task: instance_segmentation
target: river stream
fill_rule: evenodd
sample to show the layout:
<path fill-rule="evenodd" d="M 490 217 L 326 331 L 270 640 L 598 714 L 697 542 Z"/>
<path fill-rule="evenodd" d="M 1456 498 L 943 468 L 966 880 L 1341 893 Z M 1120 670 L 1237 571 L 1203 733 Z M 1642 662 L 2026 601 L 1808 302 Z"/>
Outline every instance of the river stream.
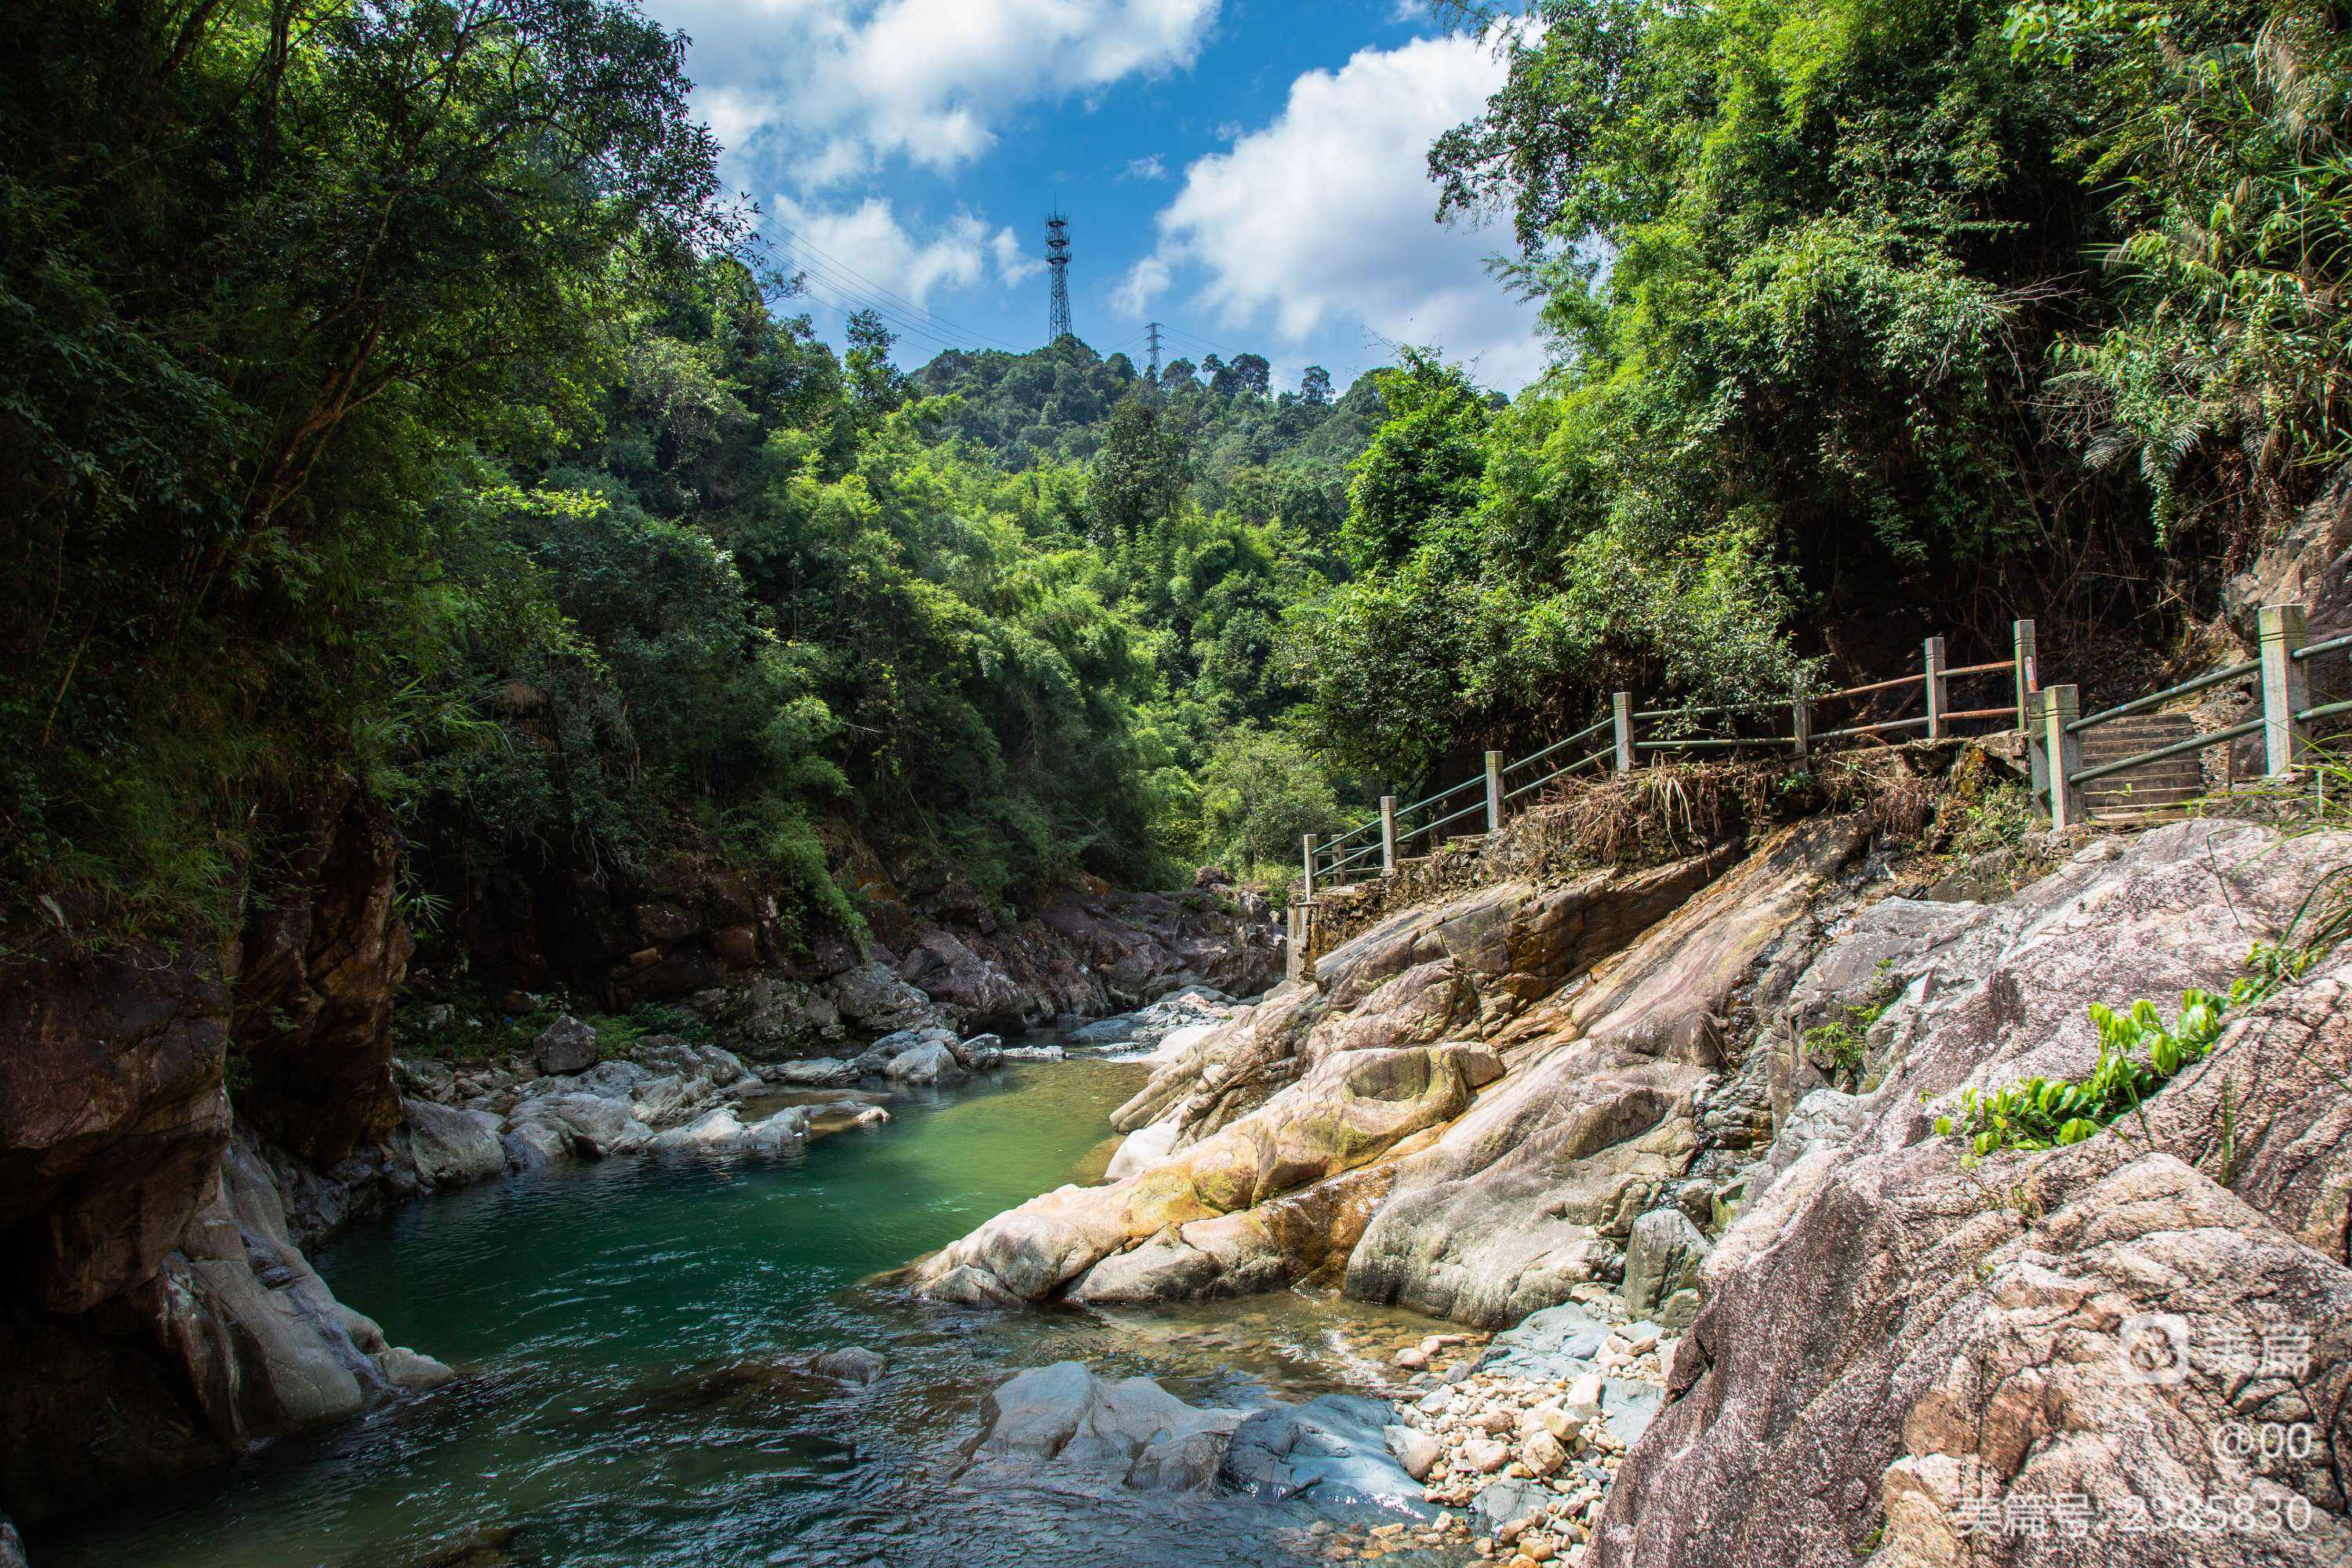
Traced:
<path fill-rule="evenodd" d="M 988 1388 L 1020 1368 L 1076 1357 L 1106 1375 L 1150 1374 L 1186 1399 L 1230 1405 L 1385 1388 L 1378 1357 L 1421 1320 L 1298 1294 L 1142 1313 L 967 1310 L 914 1303 L 866 1281 L 959 1236 L 992 1214 L 1071 1179 L 1099 1179 L 1111 1110 L 1141 1083 L 1142 1064 L 1076 1059 L 1013 1065 L 971 1084 L 892 1101 L 892 1122 L 824 1138 L 787 1163 L 629 1159 L 552 1167 L 412 1205 L 323 1247 L 314 1260 L 341 1300 L 378 1319 L 391 1340 L 443 1358 L 468 1374 L 444 1390 L 270 1448 L 229 1474 L 39 1544 L 44 1568 L 636 1568 L 750 1564 L 1276 1564 L 1298 1563 L 1308 1516 L 1218 1493 L 1129 1493 L 1051 1474 L 983 1484 L 956 1477 Z M 871 1387 L 848 1387 L 798 1371 L 795 1352 L 847 1344 L 885 1351 L 890 1371 Z"/>

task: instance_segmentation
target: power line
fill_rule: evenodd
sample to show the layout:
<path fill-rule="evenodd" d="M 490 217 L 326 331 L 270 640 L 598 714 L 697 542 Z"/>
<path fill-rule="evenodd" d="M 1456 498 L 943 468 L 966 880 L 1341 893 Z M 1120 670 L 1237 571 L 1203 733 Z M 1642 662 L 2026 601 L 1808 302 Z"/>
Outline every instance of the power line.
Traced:
<path fill-rule="evenodd" d="M 959 333 L 968 340 L 992 344 L 1014 353 L 1027 352 L 1014 343 L 979 331 L 939 315 L 921 305 L 885 288 L 799 235 L 788 226 L 771 218 L 770 224 L 792 241 L 795 249 L 808 252 L 831 264 L 838 272 L 925 319 Z"/>

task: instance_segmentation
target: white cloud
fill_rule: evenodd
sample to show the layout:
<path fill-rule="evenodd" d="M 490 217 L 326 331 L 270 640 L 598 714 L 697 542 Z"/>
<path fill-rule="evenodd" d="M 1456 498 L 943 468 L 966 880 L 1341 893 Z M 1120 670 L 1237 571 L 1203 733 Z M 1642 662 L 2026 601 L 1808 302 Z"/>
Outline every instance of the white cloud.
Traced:
<path fill-rule="evenodd" d="M 1122 180 L 1132 179 L 1152 181 L 1165 180 L 1168 176 L 1168 171 L 1164 158 L 1160 153 L 1153 154 L 1129 160 L 1120 176 Z"/>
<path fill-rule="evenodd" d="M 999 279 L 1005 286 L 1016 285 L 1043 273 L 1045 262 L 1028 251 L 1010 226 L 999 228 L 989 243 Z"/>
<path fill-rule="evenodd" d="M 1086 95 L 1131 77 L 1160 75 L 1192 65 L 1216 18 L 1221 0 L 648 0 L 657 18 L 691 35 L 697 106 L 742 167 L 753 157 L 803 192 L 840 184 L 898 159 L 938 171 L 950 170 L 991 147 L 1002 121 L 1026 104 Z"/>
<path fill-rule="evenodd" d="M 1114 289 L 1110 297 L 1113 307 L 1124 316 L 1139 320 L 1147 314 L 1154 299 L 1167 290 L 1171 281 L 1171 268 L 1156 256 L 1146 256 L 1136 262 L 1126 276 Z"/>
<path fill-rule="evenodd" d="M 968 288 L 983 279 L 988 255 L 994 253 L 1001 268 L 1009 229 L 992 238 L 981 218 L 961 212 L 927 237 L 918 237 L 903 226 L 889 201 L 872 197 L 850 208 L 814 208 L 780 193 L 772 208 L 783 232 L 775 238 L 786 268 L 804 270 L 812 293 L 822 302 L 861 303 L 877 300 L 882 289 L 921 306 L 939 289 Z"/>
<path fill-rule="evenodd" d="M 1293 81 L 1284 111 L 1265 128 L 1241 135 L 1228 152 L 1204 156 L 1186 168 L 1183 187 L 1158 217 L 1160 279 L 1182 267 L 1198 279 L 1198 300 L 1232 330 L 1266 322 L 1295 343 L 1321 329 L 1354 321 L 1391 340 L 1439 344 L 1449 357 L 1477 361 L 1481 381 L 1514 390 L 1539 372 L 1545 360 L 1532 310 L 1485 274 L 1484 259 L 1501 246 L 1499 237 L 1437 226 L 1425 154 L 1437 134 L 1477 114 L 1504 78 L 1504 66 L 1486 45 L 1464 37 L 1441 37 L 1360 51 L 1336 71 L 1310 70 Z"/>

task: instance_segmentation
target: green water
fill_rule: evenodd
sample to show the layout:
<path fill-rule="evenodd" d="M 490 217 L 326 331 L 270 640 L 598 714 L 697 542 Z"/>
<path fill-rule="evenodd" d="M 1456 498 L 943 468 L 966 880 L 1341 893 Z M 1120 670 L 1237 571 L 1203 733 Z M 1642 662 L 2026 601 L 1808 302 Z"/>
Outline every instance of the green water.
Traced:
<path fill-rule="evenodd" d="M 1292 1296 L 1147 1314 L 970 1310 L 918 1304 L 866 1281 L 1100 1161 L 1108 1113 L 1141 1081 L 1139 1065 L 1078 1061 L 1017 1065 L 961 1090 L 894 1102 L 891 1124 L 825 1138 L 791 1163 L 624 1160 L 559 1166 L 410 1206 L 323 1249 L 315 1260 L 342 1300 L 378 1319 L 391 1340 L 436 1354 L 468 1374 L 447 1388 L 276 1447 L 180 1497 L 157 1497 L 36 1551 L 41 1568 L 597 1568 L 669 1564 L 1288 1563 L 1282 1517 L 1247 1499 L 1131 1493 L 1046 1475 L 1017 1486 L 957 1477 L 986 1390 L 1015 1369 L 1074 1356 L 1113 1376 L 1144 1372 L 1187 1397 L 1242 1403 L 1380 1384 L 1380 1368 L 1350 1350 L 1369 1314 Z M 861 1390 L 801 1373 L 793 1352 L 847 1343 L 886 1351 L 889 1375 Z"/>

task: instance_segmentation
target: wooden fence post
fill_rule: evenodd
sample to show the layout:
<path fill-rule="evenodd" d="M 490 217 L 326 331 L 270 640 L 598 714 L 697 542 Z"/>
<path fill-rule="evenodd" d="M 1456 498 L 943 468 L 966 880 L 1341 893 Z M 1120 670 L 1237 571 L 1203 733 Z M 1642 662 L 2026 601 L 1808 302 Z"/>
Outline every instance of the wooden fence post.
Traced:
<path fill-rule="evenodd" d="M 1490 834 L 1499 831 L 1503 824 L 1505 752 L 1496 750 L 1489 750 L 1485 752 L 1486 765 L 1486 798 L 1487 830 Z"/>
<path fill-rule="evenodd" d="M 2043 694 L 2044 741 L 2051 816 L 2053 827 L 2063 830 L 2084 819 L 2086 815 L 2078 787 L 2072 778 L 2081 768 L 2079 737 L 2069 730 L 2079 715 L 2079 693 L 2074 684 L 2060 684 L 2048 688 Z"/>
<path fill-rule="evenodd" d="M 1624 691 L 1613 693 L 1612 705 L 1616 772 L 1622 774 L 1631 773 L 1634 764 L 1632 694 Z"/>
<path fill-rule="evenodd" d="M 1303 896 L 1308 898 L 1315 897 L 1317 885 L 1316 864 L 1320 835 L 1309 833 L 1303 836 L 1303 858 L 1304 864 Z"/>
<path fill-rule="evenodd" d="M 1800 668 L 1795 678 L 1792 693 L 1793 747 L 1795 755 L 1802 759 L 1809 754 L 1811 731 L 1811 721 L 1808 673 Z"/>
<path fill-rule="evenodd" d="M 1948 665 L 1944 637 L 1938 636 L 1927 638 L 1923 649 L 1923 663 L 1927 726 L 1927 736 L 1930 741 L 1943 739 L 1944 715 L 1949 706 L 1946 671 Z"/>
<path fill-rule="evenodd" d="M 2260 679 L 2267 774 L 2275 780 L 2292 776 L 2304 747 L 2303 727 L 2294 716 L 2309 706 L 2307 676 L 2302 663 L 2292 656 L 2305 642 L 2305 610 L 2300 604 L 2264 605 L 2258 610 Z"/>
<path fill-rule="evenodd" d="M 2013 622 L 2013 649 L 2014 682 L 2019 730 L 2031 731 L 2034 713 L 2033 698 L 2039 689 L 2036 647 L 2036 622 L 2029 618 Z"/>
<path fill-rule="evenodd" d="M 1380 803 L 1383 875 L 1390 873 L 1395 869 L 1397 858 L 1397 822 L 1396 795 L 1383 795 Z"/>

